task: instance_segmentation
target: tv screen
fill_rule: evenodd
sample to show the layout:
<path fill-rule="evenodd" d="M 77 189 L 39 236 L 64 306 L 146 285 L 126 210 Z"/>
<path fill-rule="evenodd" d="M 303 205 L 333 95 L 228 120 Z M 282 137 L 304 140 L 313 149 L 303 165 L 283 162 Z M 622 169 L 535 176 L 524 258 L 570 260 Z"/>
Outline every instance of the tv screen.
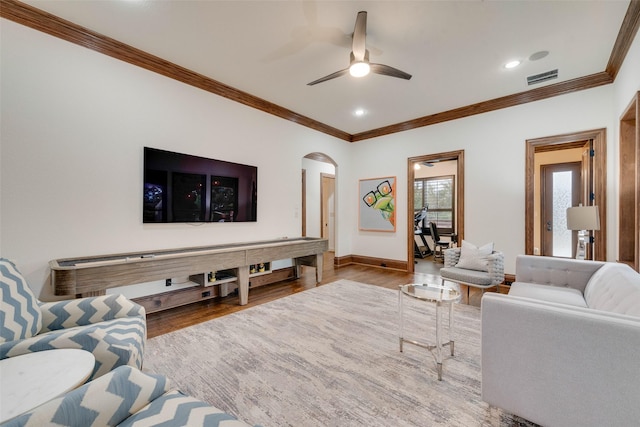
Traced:
<path fill-rule="evenodd" d="M 257 220 L 257 167 L 145 147 L 144 152 L 143 223 L 198 222 L 244 222 Z"/>

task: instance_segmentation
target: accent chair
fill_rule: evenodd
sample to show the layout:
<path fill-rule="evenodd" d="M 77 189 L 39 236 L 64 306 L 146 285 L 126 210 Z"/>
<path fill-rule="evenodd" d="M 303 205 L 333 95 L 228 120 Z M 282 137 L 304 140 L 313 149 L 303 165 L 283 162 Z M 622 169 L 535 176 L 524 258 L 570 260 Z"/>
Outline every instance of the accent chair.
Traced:
<path fill-rule="evenodd" d="M 143 351 L 146 338 L 146 317 L 144 308 L 121 295 L 110 295 L 75 299 L 56 302 L 40 302 L 29 287 L 25 279 L 13 262 L 0 257 L 0 359 L 16 356 L 32 352 L 65 348 L 83 349 L 92 353 L 96 360 L 94 369 L 88 380 L 99 377 L 122 365 L 128 365 L 141 369 L 143 361 Z"/>
<path fill-rule="evenodd" d="M 470 288 L 473 287 L 481 289 L 483 293 L 488 289 L 494 287 L 498 290 L 498 286 L 504 281 L 504 254 L 499 251 L 493 251 L 493 244 L 488 245 L 478 248 L 467 242 L 463 241 L 463 247 L 451 248 L 444 251 L 444 266 L 440 271 L 442 282 L 449 281 L 467 286 L 467 303 L 469 303 Z"/>

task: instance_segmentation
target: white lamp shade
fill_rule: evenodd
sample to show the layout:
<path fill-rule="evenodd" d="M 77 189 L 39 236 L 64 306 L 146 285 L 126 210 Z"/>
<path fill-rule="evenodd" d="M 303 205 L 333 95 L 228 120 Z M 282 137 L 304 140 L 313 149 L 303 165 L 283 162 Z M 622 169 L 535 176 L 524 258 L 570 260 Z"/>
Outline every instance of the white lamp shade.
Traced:
<path fill-rule="evenodd" d="M 577 207 L 571 207 L 567 209 L 567 229 L 572 230 L 600 230 L 599 212 L 597 206 L 579 206 Z"/>

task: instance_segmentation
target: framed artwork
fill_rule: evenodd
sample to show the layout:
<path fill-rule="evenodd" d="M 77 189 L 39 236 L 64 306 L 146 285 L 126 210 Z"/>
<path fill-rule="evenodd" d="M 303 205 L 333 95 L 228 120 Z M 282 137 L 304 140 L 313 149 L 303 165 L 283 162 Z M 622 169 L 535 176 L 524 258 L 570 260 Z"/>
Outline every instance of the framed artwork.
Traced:
<path fill-rule="evenodd" d="M 381 177 L 383 178 L 363 179 L 359 181 L 358 204 L 359 202 L 359 229 L 365 231 L 396 232 L 395 221 L 396 217 L 395 212 L 396 182 L 396 177 Z"/>

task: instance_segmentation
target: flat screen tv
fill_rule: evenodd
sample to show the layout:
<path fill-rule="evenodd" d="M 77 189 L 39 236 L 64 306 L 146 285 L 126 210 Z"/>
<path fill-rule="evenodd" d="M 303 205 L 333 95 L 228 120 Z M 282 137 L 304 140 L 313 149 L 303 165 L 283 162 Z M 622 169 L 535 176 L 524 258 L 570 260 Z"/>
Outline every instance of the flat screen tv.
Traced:
<path fill-rule="evenodd" d="M 144 156 L 143 223 L 201 222 L 255 222 L 257 218 L 257 167 L 145 147 Z"/>

